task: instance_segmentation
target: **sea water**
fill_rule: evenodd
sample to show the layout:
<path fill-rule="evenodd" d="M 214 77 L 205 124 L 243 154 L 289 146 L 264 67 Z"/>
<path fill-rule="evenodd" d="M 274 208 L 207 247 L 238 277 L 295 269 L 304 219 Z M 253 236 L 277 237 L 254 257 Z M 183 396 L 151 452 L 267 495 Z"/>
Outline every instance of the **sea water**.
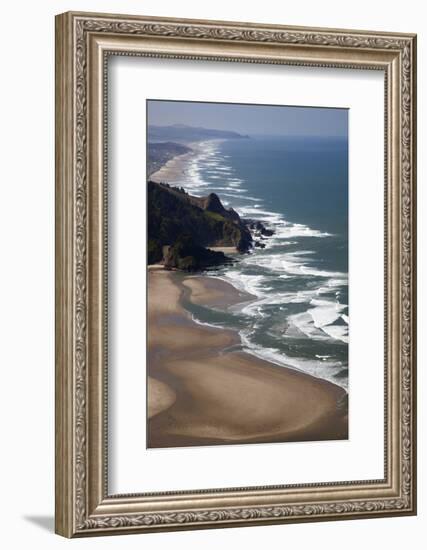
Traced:
<path fill-rule="evenodd" d="M 221 312 L 207 308 L 188 305 L 196 321 L 239 330 L 244 350 L 274 363 L 300 370 L 348 388 L 349 309 L 348 302 L 348 141 L 342 138 L 286 137 L 253 136 L 249 139 L 242 139 L 202 142 L 198 153 L 192 156 L 182 175 L 169 183 L 184 187 L 191 195 L 204 196 L 211 192 L 217 193 L 225 206 L 234 208 L 242 217 L 260 221 L 275 234 L 262 240 L 266 248 L 255 248 L 248 254 L 240 256 L 234 264 L 210 271 L 210 275 L 218 277 L 255 296 L 254 300 Z"/>

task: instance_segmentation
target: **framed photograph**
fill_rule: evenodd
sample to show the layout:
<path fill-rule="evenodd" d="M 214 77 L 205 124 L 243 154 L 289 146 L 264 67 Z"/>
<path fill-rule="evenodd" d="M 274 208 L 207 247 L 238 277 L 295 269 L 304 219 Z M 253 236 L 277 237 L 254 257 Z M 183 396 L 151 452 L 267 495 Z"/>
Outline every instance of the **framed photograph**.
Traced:
<path fill-rule="evenodd" d="M 68 12 L 56 17 L 56 533 L 69 537 L 407 515 L 416 514 L 415 321 L 416 36 L 409 34 L 325 29 Z"/>

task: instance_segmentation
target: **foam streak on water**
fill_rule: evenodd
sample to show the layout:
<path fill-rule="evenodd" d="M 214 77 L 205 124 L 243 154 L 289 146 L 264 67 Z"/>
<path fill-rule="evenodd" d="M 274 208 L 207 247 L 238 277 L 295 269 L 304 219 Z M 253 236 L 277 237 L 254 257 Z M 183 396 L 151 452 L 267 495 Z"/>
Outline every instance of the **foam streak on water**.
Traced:
<path fill-rule="evenodd" d="M 329 380 L 347 389 L 348 385 L 348 360 L 349 318 L 347 301 L 348 273 L 323 267 L 321 241 L 333 248 L 337 239 L 333 233 L 300 223 L 292 223 L 279 211 L 271 211 L 271 205 L 267 207 L 263 188 L 251 185 L 233 165 L 233 155 L 222 153 L 223 143 L 218 141 L 207 141 L 199 144 L 199 152 L 191 157 L 182 174 L 169 184 L 184 187 L 191 195 L 202 196 L 215 191 L 225 204 L 236 209 L 242 217 L 261 221 L 269 228 L 274 230 L 274 235 L 264 240 L 265 248 L 254 248 L 252 253 L 244 256 L 232 266 L 224 267 L 212 273 L 230 283 L 235 287 L 257 297 L 239 308 L 233 307 L 220 320 L 211 318 L 208 311 L 200 310 L 195 316 L 201 322 L 238 329 L 245 349 L 249 352 L 277 364 L 301 370 L 315 376 Z"/>

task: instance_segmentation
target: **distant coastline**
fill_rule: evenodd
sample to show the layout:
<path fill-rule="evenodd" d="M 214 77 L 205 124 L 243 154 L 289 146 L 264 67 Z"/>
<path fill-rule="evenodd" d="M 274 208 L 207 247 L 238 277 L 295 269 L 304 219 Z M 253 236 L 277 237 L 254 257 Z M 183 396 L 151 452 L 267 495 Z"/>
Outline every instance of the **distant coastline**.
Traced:
<path fill-rule="evenodd" d="M 197 127 L 181 124 L 175 124 L 171 125 L 165 126 L 148 125 L 148 141 L 152 143 L 157 142 L 171 142 L 186 143 L 216 139 L 249 139 L 249 135 L 244 135 L 234 131 L 230 131 L 199 127 Z"/>
<path fill-rule="evenodd" d="M 189 142 L 182 146 L 187 150 L 176 150 L 174 142 L 162 142 L 162 144 L 153 144 L 149 143 L 148 148 L 148 153 L 152 152 L 156 145 L 165 145 L 165 143 L 170 144 L 170 149 L 163 158 L 159 159 L 154 163 L 148 159 L 147 165 L 148 167 L 147 174 L 148 178 L 159 183 L 162 182 L 168 183 L 177 179 L 179 177 L 185 177 L 185 170 L 189 159 L 193 156 L 198 154 L 200 142 Z"/>
<path fill-rule="evenodd" d="M 150 177 L 154 174 L 159 171 L 170 161 L 174 159 L 194 152 L 190 146 L 173 142 L 150 143 L 149 141 L 147 148 L 147 176 Z"/>

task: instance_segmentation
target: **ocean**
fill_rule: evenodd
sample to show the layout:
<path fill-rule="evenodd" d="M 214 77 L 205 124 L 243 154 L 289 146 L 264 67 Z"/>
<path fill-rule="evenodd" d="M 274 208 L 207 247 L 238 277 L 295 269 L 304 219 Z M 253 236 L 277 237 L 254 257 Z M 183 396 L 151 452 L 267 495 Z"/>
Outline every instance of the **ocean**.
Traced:
<path fill-rule="evenodd" d="M 244 350 L 272 362 L 296 369 L 330 381 L 348 390 L 349 307 L 348 302 L 348 148 L 346 139 L 303 137 L 253 137 L 249 138 L 201 142 L 199 153 L 191 157 L 182 175 L 170 184 L 184 187 L 191 195 L 203 196 L 215 191 L 226 207 L 232 207 L 244 218 L 259 220 L 275 233 L 264 240 L 265 248 L 254 248 L 250 254 L 243 255 L 232 265 L 210 270 L 208 274 L 218 277 L 255 296 L 256 300 L 222 311 L 186 304 L 197 322 L 239 330 Z"/>

